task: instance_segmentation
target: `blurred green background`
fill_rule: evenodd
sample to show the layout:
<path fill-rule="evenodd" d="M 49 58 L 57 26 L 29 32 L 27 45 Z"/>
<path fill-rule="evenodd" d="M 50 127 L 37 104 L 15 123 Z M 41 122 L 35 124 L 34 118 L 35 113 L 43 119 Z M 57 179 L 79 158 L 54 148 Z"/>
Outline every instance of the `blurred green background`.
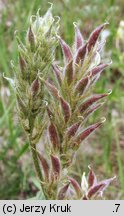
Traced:
<path fill-rule="evenodd" d="M 110 89 L 114 90 L 104 105 L 100 110 L 96 112 L 90 120 L 92 122 L 96 119 L 105 116 L 107 120 L 103 127 L 90 137 L 81 148 L 81 150 L 77 158 L 73 173 L 77 178 L 81 177 L 83 171 L 88 171 L 88 165 L 91 164 L 99 178 L 100 179 L 112 177 L 116 175 L 118 177 L 105 194 L 105 199 L 124 199 L 124 22 L 124 0 L 69 0 L 50 0 L 54 3 L 53 10 L 53 14 L 61 18 L 61 22 L 60 34 L 71 46 L 74 36 L 73 22 L 77 22 L 86 40 L 90 33 L 97 25 L 98 25 L 108 20 L 109 25 L 106 31 L 103 32 L 102 37 L 108 36 L 106 46 L 102 54 L 104 59 L 108 60 L 112 59 L 113 63 L 110 68 L 103 72 L 101 78 L 96 87 L 96 92 L 106 92 Z M 38 191 L 39 184 L 36 179 L 28 146 L 28 142 L 24 133 L 19 125 L 16 113 L 14 94 L 8 82 L 3 78 L 3 74 L 9 77 L 13 77 L 10 61 L 17 62 L 18 58 L 16 41 L 14 37 L 15 31 L 18 31 L 22 38 L 25 36 L 30 16 L 36 13 L 39 8 L 41 9 L 41 15 L 45 13 L 49 6 L 48 2 L 45 0 L 0 0 L 0 199 L 28 199 L 34 197 L 39 198 Z M 61 56 L 61 52 L 58 51 L 57 53 Z"/>

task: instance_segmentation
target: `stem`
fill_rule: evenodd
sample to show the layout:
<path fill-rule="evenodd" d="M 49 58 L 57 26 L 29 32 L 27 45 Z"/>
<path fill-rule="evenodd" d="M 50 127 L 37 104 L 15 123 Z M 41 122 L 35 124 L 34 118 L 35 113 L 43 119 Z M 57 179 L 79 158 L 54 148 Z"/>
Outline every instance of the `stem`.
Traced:
<path fill-rule="evenodd" d="M 39 161 L 36 148 L 36 144 L 32 144 L 31 140 L 29 139 L 31 150 L 33 161 L 36 173 L 40 181 L 41 188 L 45 197 L 46 201 L 48 199 L 47 194 L 45 192 L 42 182 L 43 182 L 43 178 L 41 170 L 39 163 Z"/>
<path fill-rule="evenodd" d="M 31 140 L 30 143 L 32 155 L 33 160 L 35 168 L 37 175 L 41 182 L 43 179 L 42 174 L 40 168 L 37 154 L 36 145 L 31 143 Z"/>
<path fill-rule="evenodd" d="M 32 115 L 31 116 L 31 112 L 29 112 L 29 125 L 30 129 L 29 142 L 31 149 L 32 157 L 36 173 L 40 181 L 41 188 L 45 197 L 46 200 L 47 198 L 47 196 L 44 189 L 43 184 L 43 177 L 39 163 L 39 161 L 36 147 L 36 143 L 33 143 L 32 140 L 32 135 L 34 123 L 34 119 Z"/>

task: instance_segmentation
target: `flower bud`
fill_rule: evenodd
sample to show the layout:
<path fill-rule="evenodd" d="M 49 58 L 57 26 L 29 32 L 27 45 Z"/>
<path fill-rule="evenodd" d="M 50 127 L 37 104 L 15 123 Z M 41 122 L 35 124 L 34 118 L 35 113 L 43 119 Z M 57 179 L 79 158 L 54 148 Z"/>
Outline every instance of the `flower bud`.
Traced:
<path fill-rule="evenodd" d="M 69 176 L 69 180 L 72 185 L 74 188 L 76 192 L 78 197 L 80 197 L 82 192 L 81 193 L 81 188 L 77 181 L 74 179 L 70 177 Z"/>
<path fill-rule="evenodd" d="M 60 43 L 62 48 L 64 59 L 65 63 L 69 63 L 72 59 L 73 58 L 72 55 L 70 47 L 69 47 L 63 39 L 59 38 L 60 39 Z"/>
<path fill-rule="evenodd" d="M 32 52 L 33 51 L 35 44 L 35 37 L 33 32 L 31 26 L 30 26 L 27 34 L 28 40 L 30 44 L 31 48 Z"/>
<path fill-rule="evenodd" d="M 61 172 L 61 166 L 60 161 L 58 157 L 54 155 L 51 155 L 52 169 L 52 174 L 55 180 L 58 180 L 60 176 Z"/>
<path fill-rule="evenodd" d="M 59 150 L 60 146 L 60 143 L 57 130 L 54 124 L 52 122 L 49 127 L 49 132 L 50 140 L 53 146 L 54 151 L 55 150 Z"/>
<path fill-rule="evenodd" d="M 100 34 L 103 29 L 107 24 L 108 23 L 105 23 L 101 25 L 96 28 L 91 34 L 88 41 L 88 50 L 90 53 L 91 47 L 92 49 L 95 45 Z"/>
<path fill-rule="evenodd" d="M 68 85 L 70 85 L 72 83 L 73 79 L 73 72 L 74 74 L 73 65 L 73 60 L 71 60 L 66 66 L 64 70 L 64 75 L 67 80 Z"/>
<path fill-rule="evenodd" d="M 87 51 L 87 44 L 84 45 L 78 49 L 77 54 L 76 52 L 75 63 L 78 64 L 79 64 L 81 60 L 82 65 Z"/>
<path fill-rule="evenodd" d="M 103 190 L 102 189 L 105 187 L 105 183 L 99 183 L 89 189 L 87 196 L 89 198 L 90 198 L 95 195 L 99 192 Z"/>
<path fill-rule="evenodd" d="M 52 84 L 47 81 L 45 81 L 45 83 L 49 91 L 54 97 L 58 99 L 59 97 L 59 92 L 57 88 Z"/>
<path fill-rule="evenodd" d="M 98 104 L 97 104 L 93 106 L 91 106 L 87 111 L 86 109 L 86 113 L 85 111 L 83 115 L 84 119 L 88 117 L 101 107 L 104 103 L 100 103 Z"/>
<path fill-rule="evenodd" d="M 65 122 L 67 122 L 71 116 L 71 111 L 70 106 L 61 96 L 60 99 L 61 105 L 64 115 Z"/>
<path fill-rule="evenodd" d="M 58 82 L 60 85 L 61 87 L 62 81 L 61 72 L 57 66 L 58 65 L 53 64 L 52 67 Z"/>
<path fill-rule="evenodd" d="M 110 65 L 111 64 L 101 64 L 96 67 L 92 69 L 91 74 L 93 76 L 97 75 L 97 74 L 102 72 L 106 67 Z"/>
<path fill-rule="evenodd" d="M 38 153 L 38 156 L 42 166 L 45 178 L 48 182 L 49 179 L 49 166 L 47 160 L 43 157 L 44 156 Z"/>
<path fill-rule="evenodd" d="M 102 94 L 98 94 L 94 95 L 88 99 L 80 105 L 79 110 L 81 113 L 88 109 L 89 107 L 101 99 L 109 95 L 109 93 L 106 93 Z"/>
<path fill-rule="evenodd" d="M 31 86 L 31 90 L 34 97 L 38 92 L 40 87 L 40 84 L 38 78 L 36 78 L 33 82 Z"/>
<path fill-rule="evenodd" d="M 75 42 L 74 43 L 76 47 L 76 51 L 77 50 L 84 45 L 84 39 L 80 31 L 80 30 L 76 24 L 74 22 L 75 34 Z"/>
<path fill-rule="evenodd" d="M 69 138 L 73 136 L 74 136 L 78 129 L 80 125 L 80 122 L 74 124 L 68 128 L 67 129 L 67 133 L 66 133 L 68 137 Z"/>
<path fill-rule="evenodd" d="M 88 137 L 91 133 L 102 125 L 105 121 L 105 119 L 103 119 L 99 122 L 94 124 L 89 126 L 89 127 L 79 134 L 77 138 L 77 142 L 81 142 Z"/>
<path fill-rule="evenodd" d="M 90 168 L 88 175 L 88 186 L 91 187 L 97 184 L 97 180 L 96 176 L 94 172 L 90 167 L 89 165 L 89 170 Z"/>
<path fill-rule="evenodd" d="M 84 94 L 83 93 L 87 88 L 88 85 L 89 87 L 90 80 L 90 76 L 85 76 L 87 77 L 84 77 L 80 80 L 78 82 L 75 88 L 75 90 L 79 92 L 80 94 Z"/>
<path fill-rule="evenodd" d="M 108 179 L 106 179 L 104 180 L 99 183 L 100 184 L 101 183 L 102 184 L 103 182 L 104 186 L 101 191 L 103 193 L 105 189 L 109 186 L 112 181 L 116 179 L 116 176 L 113 177 Z"/>
<path fill-rule="evenodd" d="M 26 62 L 24 58 L 20 55 L 19 56 L 19 63 L 22 74 L 23 76 L 26 68 Z"/>
<path fill-rule="evenodd" d="M 63 186 L 60 190 L 58 194 L 58 200 L 64 200 L 66 197 L 67 192 L 69 188 L 70 183 L 67 183 L 67 184 Z"/>

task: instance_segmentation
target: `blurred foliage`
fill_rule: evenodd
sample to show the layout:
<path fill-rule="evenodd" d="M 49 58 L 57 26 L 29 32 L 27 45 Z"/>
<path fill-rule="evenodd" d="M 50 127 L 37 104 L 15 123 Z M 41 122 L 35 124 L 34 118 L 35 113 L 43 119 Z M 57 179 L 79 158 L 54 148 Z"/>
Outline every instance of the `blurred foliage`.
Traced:
<path fill-rule="evenodd" d="M 93 118 L 98 118 L 103 115 L 107 118 L 105 125 L 93 136 L 91 136 L 83 146 L 77 158 L 77 165 L 74 169 L 73 173 L 78 179 L 77 169 L 82 176 L 81 170 L 87 170 L 88 165 L 91 163 L 95 170 L 95 172 L 99 174 L 101 179 L 117 175 L 117 180 L 106 193 L 106 199 L 124 199 L 124 159 L 123 155 L 124 149 L 124 97 L 124 84 L 123 80 L 124 72 L 124 62 L 122 57 L 124 54 L 124 49 L 121 44 L 121 48 L 117 46 L 117 32 L 121 20 L 124 20 L 124 0 L 77 0 L 50 0 L 54 3 L 53 14 L 61 17 L 61 26 L 60 33 L 65 40 L 70 44 L 72 43 L 74 33 L 73 26 L 73 22 L 77 22 L 85 38 L 89 35 L 89 34 L 97 25 L 107 21 L 109 22 L 108 30 L 109 34 L 103 56 L 105 58 L 114 60 L 111 68 L 103 72 L 101 81 L 97 85 L 96 92 L 103 92 L 111 88 L 113 92 L 104 106 L 101 110 L 94 114 L 90 121 L 93 122 Z M 37 195 L 37 198 L 42 198 L 41 194 L 37 194 L 38 189 L 35 177 L 35 174 L 32 167 L 32 163 L 25 135 L 18 123 L 16 113 L 14 96 L 11 88 L 5 79 L 4 79 L 2 74 L 9 77 L 14 76 L 11 69 L 10 59 L 15 62 L 18 60 L 17 51 L 17 45 L 14 36 L 16 30 L 23 39 L 25 37 L 27 25 L 31 15 L 36 13 L 40 7 L 42 15 L 45 12 L 49 6 L 46 0 L 0 0 L 0 186 L 0 199 L 27 199 Z M 57 57 L 62 57 L 59 47 L 57 50 Z"/>

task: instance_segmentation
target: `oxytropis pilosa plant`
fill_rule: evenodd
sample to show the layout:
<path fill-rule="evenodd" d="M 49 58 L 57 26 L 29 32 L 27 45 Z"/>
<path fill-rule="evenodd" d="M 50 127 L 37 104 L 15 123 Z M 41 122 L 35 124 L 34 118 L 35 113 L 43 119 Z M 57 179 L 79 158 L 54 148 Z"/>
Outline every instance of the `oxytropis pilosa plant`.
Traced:
<path fill-rule="evenodd" d="M 69 172 L 72 166 L 74 157 L 82 142 L 93 132 L 102 125 L 106 118 L 103 118 L 85 128 L 85 124 L 91 114 L 92 114 L 104 104 L 100 101 L 111 93 L 110 89 L 108 92 L 100 94 L 93 94 L 94 87 L 102 72 L 111 63 L 103 63 L 100 54 L 105 42 L 99 42 L 99 36 L 104 27 L 107 25 L 106 23 L 96 28 L 91 34 L 88 40 L 85 41 L 77 25 L 74 23 L 75 35 L 74 43 L 72 49 L 65 42 L 58 34 L 59 22 L 59 18 L 53 18 L 50 8 L 44 17 L 40 17 L 39 12 L 36 16 L 32 16 L 29 28 L 27 32 L 25 43 L 23 44 L 18 37 L 19 64 L 17 68 L 14 66 L 15 74 L 15 78 L 14 82 L 17 101 L 17 110 L 20 121 L 24 129 L 28 136 L 32 153 L 34 164 L 46 199 L 91 199 L 101 194 L 114 178 L 99 182 L 98 182 L 92 169 L 89 167 L 89 173 L 87 179 L 83 173 L 81 187 L 76 180 L 69 176 Z M 63 55 L 63 65 L 56 65 L 54 55 L 56 46 L 59 41 L 61 44 Z M 44 149 L 41 154 L 36 145 L 40 139 L 44 145 Z"/>

